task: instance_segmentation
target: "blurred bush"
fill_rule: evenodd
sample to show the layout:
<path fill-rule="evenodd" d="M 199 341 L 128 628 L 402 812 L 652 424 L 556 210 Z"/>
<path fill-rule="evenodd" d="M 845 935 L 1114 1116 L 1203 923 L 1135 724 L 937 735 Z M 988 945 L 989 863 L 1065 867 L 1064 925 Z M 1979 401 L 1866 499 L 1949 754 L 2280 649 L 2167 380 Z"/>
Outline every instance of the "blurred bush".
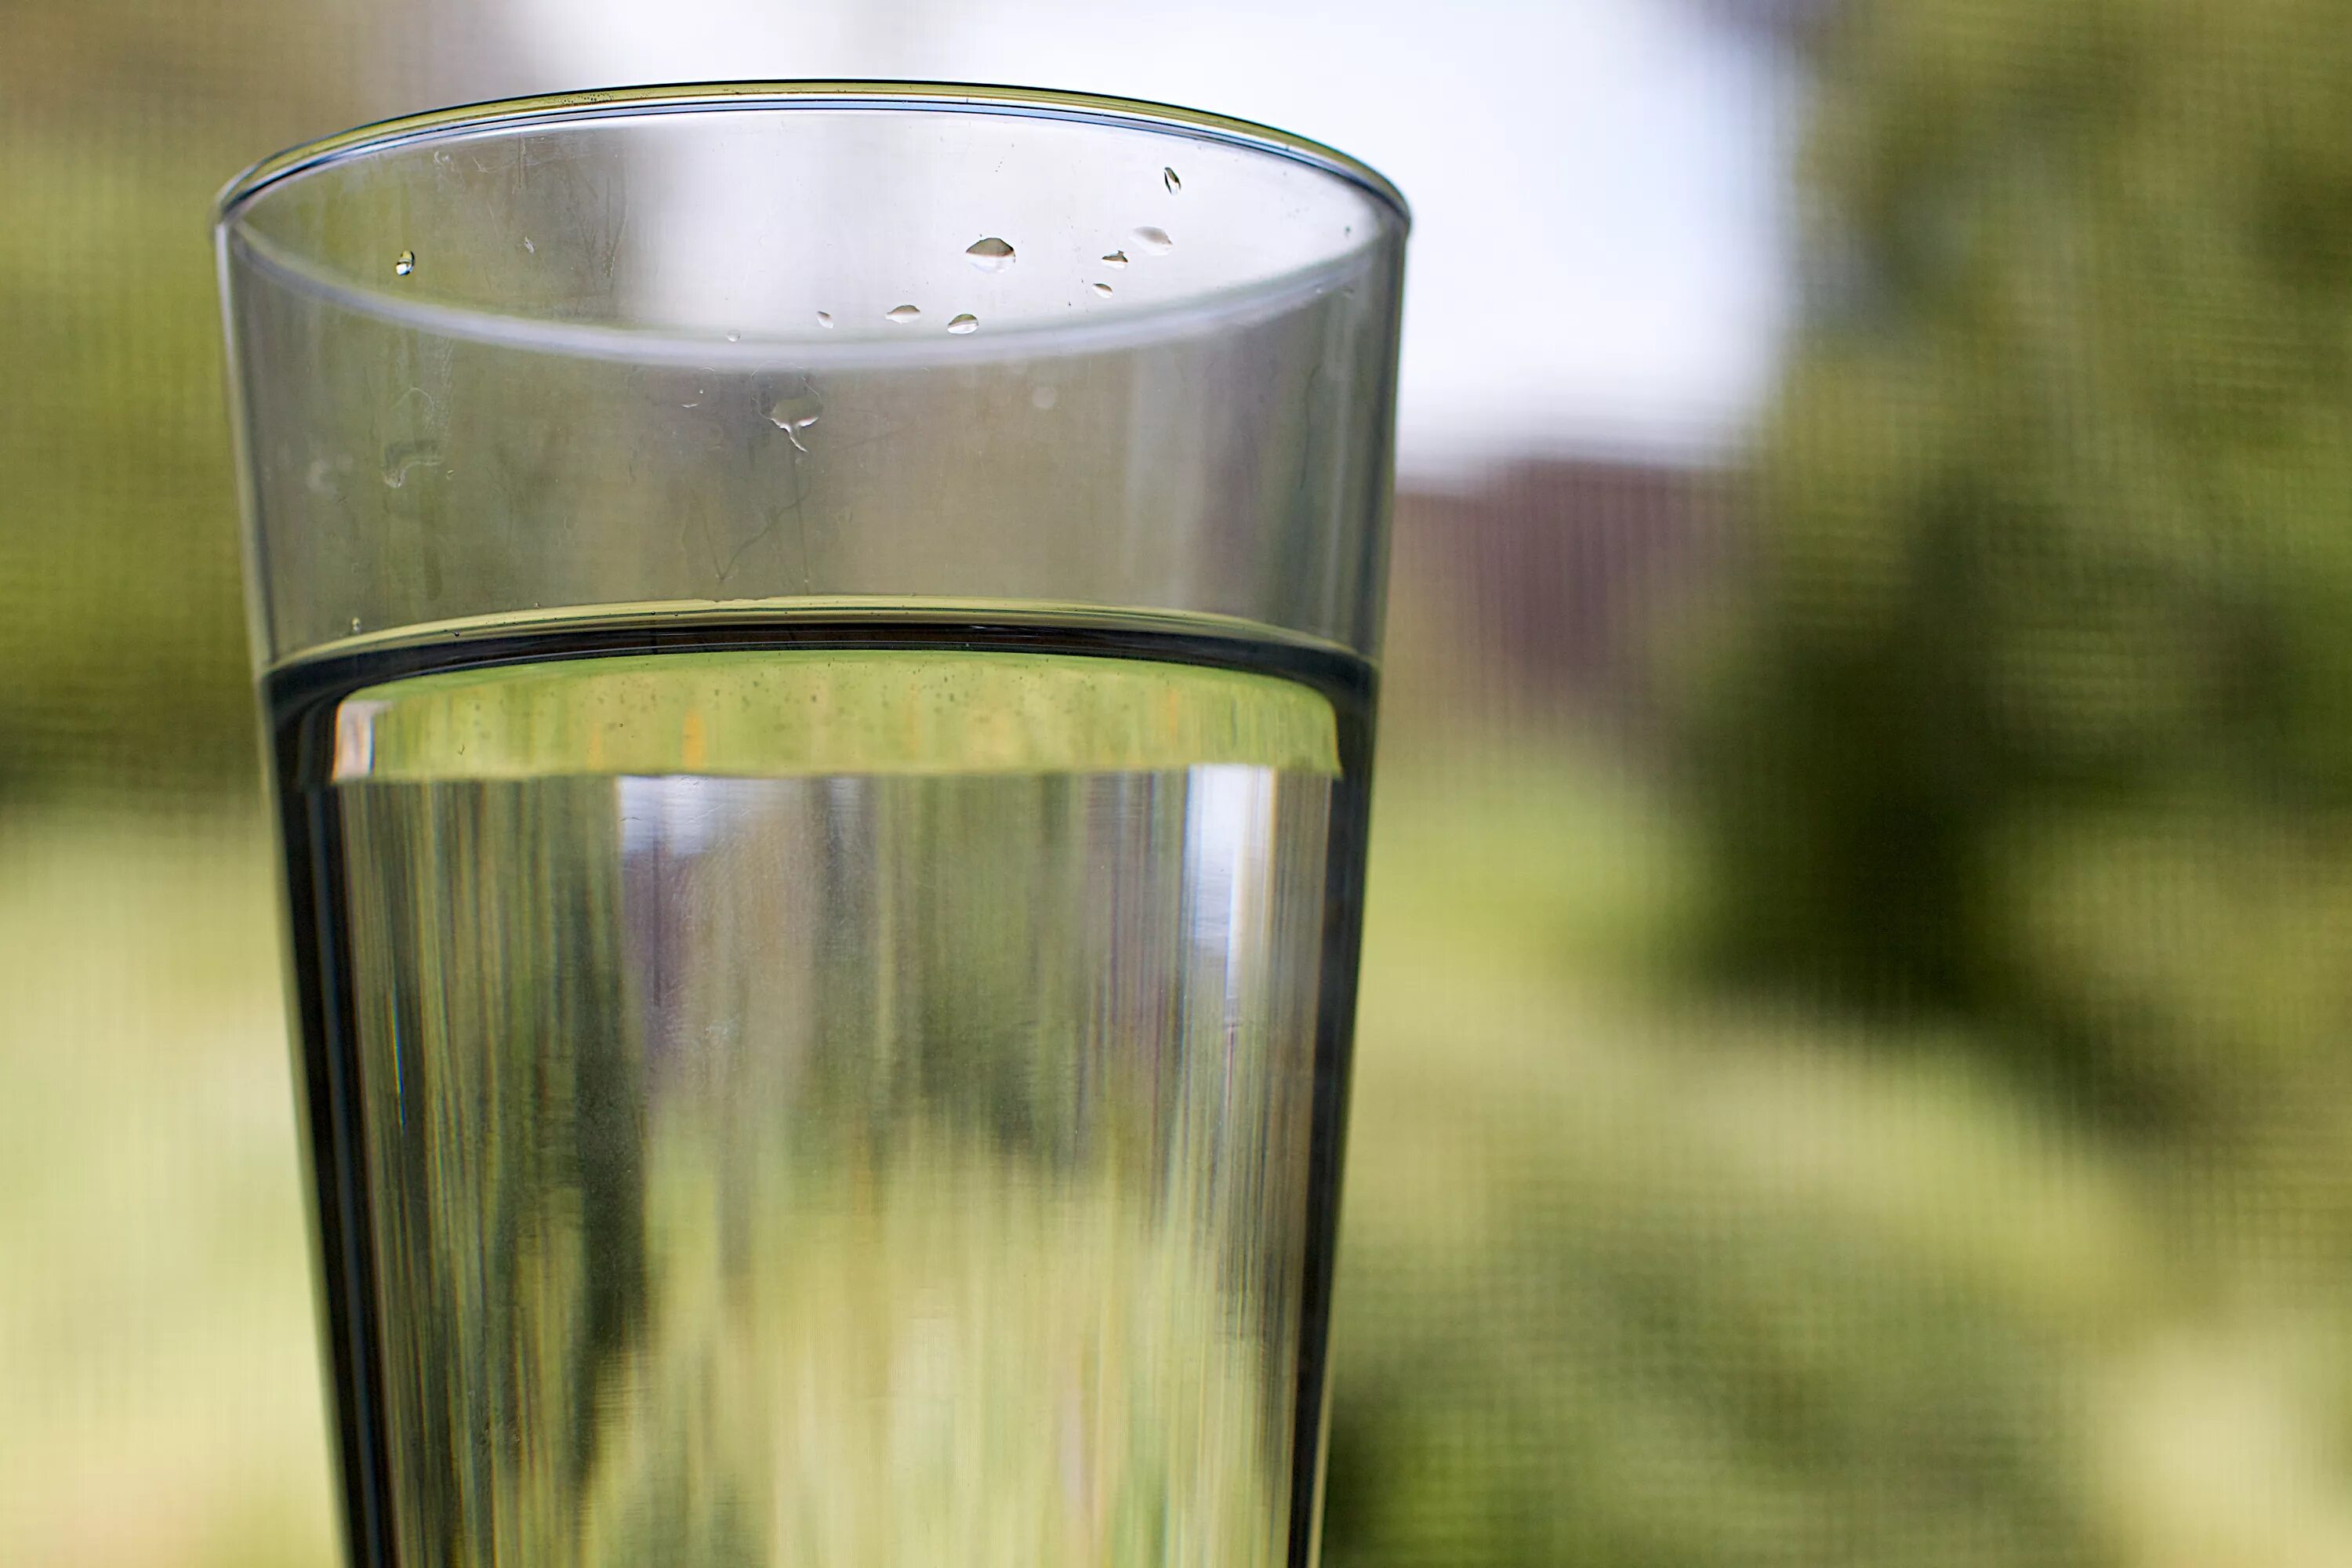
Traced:
<path fill-rule="evenodd" d="M 1858 0 L 1811 12 L 1812 100 L 1801 180 L 1805 313 L 1709 578 L 1631 630 L 1681 692 L 1674 747 L 1553 711 L 1558 732 L 1617 735 L 1615 761 L 1491 729 L 1481 744 L 1393 747 L 1383 795 L 1349 1226 L 1331 1517 L 1333 1563 L 2302 1564 L 2352 1560 L 2346 1290 L 2352 1275 L 2352 38 L 2337 8 L 2308 0 Z M 1469 595 L 1453 633 L 1404 620 L 1397 666 L 1491 635 L 1495 605 Z M 1558 574 L 1509 594 L 1578 605 L 1592 592 Z"/>
<path fill-rule="evenodd" d="M 425 80 L 453 95 L 482 67 L 454 64 L 481 35 L 428 0 L 386 11 L 344 0 L 32 0 L 0 14 L 0 192 L 10 218 L 0 229 L 0 333 L 8 370 L 0 398 L 0 800 L 104 789 L 137 796 L 249 788 L 256 750 L 241 620 L 235 504 L 208 228 L 210 200 L 234 172 L 266 152 L 414 103 Z"/>
<path fill-rule="evenodd" d="M 2122 1125 L 2190 1132 L 2334 1066 L 2347 1001 L 2310 984 L 2346 955 L 2339 904 L 2352 814 L 2352 40 L 2328 0 L 1920 0 L 1844 6 L 1821 34 L 1805 187 L 1811 302 L 1755 470 L 1761 584 L 1717 662 L 1694 774 L 1722 889 L 1715 952 L 1729 973 L 1860 1005 L 1987 1020 L 1990 1045 L 2081 1110 Z"/>
<path fill-rule="evenodd" d="M 2114 1508 L 2094 1482 L 2115 1440 L 2097 1394 L 2105 1347 L 2131 1345 L 2174 1297 L 2141 1198 L 2121 1163 L 2070 1141 L 2064 1122 L 2013 1095 L 1961 1032 L 1759 1016 L 1679 1003 L 1664 956 L 1685 948 L 1704 892 L 1695 837 L 1603 756 L 1488 746 L 1479 778 L 1399 764 L 1384 781 L 1337 1329 L 1340 1361 L 1327 1539 L 1332 1568 L 1397 1564 L 2072 1564 L 2113 1562 Z"/>

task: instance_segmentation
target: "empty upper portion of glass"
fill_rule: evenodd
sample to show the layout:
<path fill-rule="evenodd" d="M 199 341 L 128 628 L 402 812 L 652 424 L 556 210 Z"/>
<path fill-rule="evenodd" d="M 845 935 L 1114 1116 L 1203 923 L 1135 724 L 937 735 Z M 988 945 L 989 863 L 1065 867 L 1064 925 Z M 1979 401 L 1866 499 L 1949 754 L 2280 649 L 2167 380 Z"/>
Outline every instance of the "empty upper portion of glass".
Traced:
<path fill-rule="evenodd" d="M 247 478 L 257 657 L 270 666 L 335 645 L 531 617 L 834 605 L 1223 620 L 1373 654 L 1377 638 L 1404 212 L 1385 182 L 1334 153 L 1253 126 L 1117 100 L 992 89 L 798 84 L 708 88 L 528 101 L 402 121 L 282 156 L 244 176 L 225 197 L 218 227 Z"/>

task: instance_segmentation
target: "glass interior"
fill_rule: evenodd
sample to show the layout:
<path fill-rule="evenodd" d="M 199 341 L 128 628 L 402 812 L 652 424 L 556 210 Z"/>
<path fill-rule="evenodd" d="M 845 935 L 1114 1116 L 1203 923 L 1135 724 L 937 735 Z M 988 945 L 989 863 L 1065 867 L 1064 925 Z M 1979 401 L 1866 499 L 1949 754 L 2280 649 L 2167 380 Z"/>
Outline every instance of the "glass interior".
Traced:
<path fill-rule="evenodd" d="M 229 191 L 219 229 L 250 481 L 257 649 L 268 667 L 338 644 L 478 619 L 838 601 L 872 605 L 1007 601 L 1089 614 L 1222 617 L 1369 655 L 1376 648 L 1403 209 L 1380 177 L 1312 144 L 1209 118 L 1053 94 L 765 87 L 552 100 L 401 122 L 261 166 Z"/>

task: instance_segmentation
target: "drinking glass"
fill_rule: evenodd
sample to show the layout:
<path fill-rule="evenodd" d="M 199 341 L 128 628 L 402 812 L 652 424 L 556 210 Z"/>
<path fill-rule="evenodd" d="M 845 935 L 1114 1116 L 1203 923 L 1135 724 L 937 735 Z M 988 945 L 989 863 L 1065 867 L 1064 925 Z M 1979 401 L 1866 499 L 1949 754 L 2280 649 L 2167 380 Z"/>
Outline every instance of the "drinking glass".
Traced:
<path fill-rule="evenodd" d="M 1334 1223 L 1357 963 L 1405 209 L 1385 180 L 1339 153 L 1256 125 L 1108 98 L 933 85 L 791 83 L 596 93 L 429 114 L 353 132 L 264 162 L 228 188 L 216 224 L 247 538 L 251 628 L 280 822 L 291 997 L 349 1552 L 364 1566 L 1305 1564 L 1315 1558 Z"/>

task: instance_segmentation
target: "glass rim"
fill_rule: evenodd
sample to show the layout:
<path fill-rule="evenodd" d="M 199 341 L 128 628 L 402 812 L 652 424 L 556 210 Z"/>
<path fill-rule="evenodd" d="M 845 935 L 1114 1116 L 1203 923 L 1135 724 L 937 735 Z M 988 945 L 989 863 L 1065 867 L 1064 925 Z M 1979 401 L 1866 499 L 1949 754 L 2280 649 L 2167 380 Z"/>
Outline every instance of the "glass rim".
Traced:
<path fill-rule="evenodd" d="M 1003 115 L 1096 124 L 1225 144 L 1305 164 L 1346 181 L 1391 209 L 1403 231 L 1411 228 L 1411 208 L 1396 185 L 1373 167 L 1329 145 L 1253 121 L 1154 101 L 1059 89 L 949 82 L 875 79 L 784 79 L 654 85 L 494 100 L 418 112 L 366 124 L 286 149 L 258 161 L 228 182 L 214 202 L 213 227 L 227 229 L 251 202 L 277 185 L 319 169 L 389 149 L 494 130 L 531 128 L 647 114 L 803 108 L 904 109 Z"/>

